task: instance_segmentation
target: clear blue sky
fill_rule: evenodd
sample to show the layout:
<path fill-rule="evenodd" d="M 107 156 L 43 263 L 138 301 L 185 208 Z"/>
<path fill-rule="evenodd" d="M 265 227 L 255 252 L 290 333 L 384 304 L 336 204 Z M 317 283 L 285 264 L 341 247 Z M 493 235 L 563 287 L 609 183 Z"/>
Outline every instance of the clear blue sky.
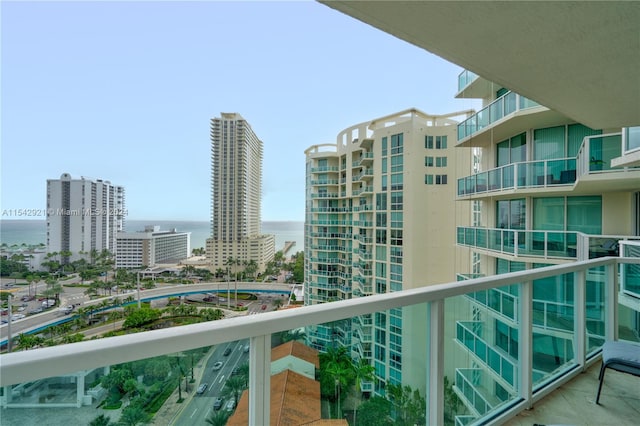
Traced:
<path fill-rule="evenodd" d="M 334 142 L 337 134 L 351 125 L 412 107 L 437 115 L 475 107 L 472 101 L 454 99 L 460 67 L 316 2 L 1 2 L 1 210 L 46 208 L 46 179 L 57 178 L 63 173 L 105 179 L 125 187 L 128 219 L 187 220 L 210 220 L 210 155 L 209 120 L 223 112 L 238 112 L 246 118 L 264 145 L 262 220 L 304 220 L 304 150 L 313 144 Z"/>

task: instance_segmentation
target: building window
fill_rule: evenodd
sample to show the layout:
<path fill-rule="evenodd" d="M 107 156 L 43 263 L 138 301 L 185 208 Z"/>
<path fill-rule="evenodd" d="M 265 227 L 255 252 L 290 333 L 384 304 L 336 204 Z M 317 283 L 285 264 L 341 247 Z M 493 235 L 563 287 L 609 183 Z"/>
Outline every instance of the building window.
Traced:
<path fill-rule="evenodd" d="M 435 175 L 435 184 L 438 185 L 443 185 L 447 184 L 447 176 L 446 174 L 444 175 Z"/>
<path fill-rule="evenodd" d="M 391 138 L 391 153 L 392 155 L 397 154 L 401 154 L 403 151 L 403 135 L 401 132 L 400 134 L 392 135 Z"/>
<path fill-rule="evenodd" d="M 388 142 L 387 141 L 387 137 L 383 137 L 381 142 L 382 156 L 386 156 L 388 153 L 387 146 Z"/>
<path fill-rule="evenodd" d="M 436 157 L 436 167 L 446 167 L 447 165 L 447 157 Z"/>
<path fill-rule="evenodd" d="M 434 140 L 433 136 L 425 136 L 425 149 L 433 149 L 434 145 Z"/>
<path fill-rule="evenodd" d="M 392 192 L 391 195 L 391 210 L 402 210 L 403 206 L 403 193 L 400 191 L 396 192 Z"/>
<path fill-rule="evenodd" d="M 392 174 L 391 177 L 391 190 L 402 190 L 403 188 L 403 176 L 400 172 L 396 174 Z"/>
<path fill-rule="evenodd" d="M 403 231 L 401 230 L 393 229 L 390 231 L 390 235 L 391 245 L 398 246 L 402 246 Z"/>
<path fill-rule="evenodd" d="M 425 184 L 429 185 L 433 185 L 434 180 L 433 178 L 434 176 L 430 174 L 425 174 Z"/>
<path fill-rule="evenodd" d="M 401 155 L 391 156 L 391 173 L 395 173 L 404 171 L 403 170 L 403 156 Z"/>
<path fill-rule="evenodd" d="M 430 156 L 426 156 L 428 157 L 425 157 L 425 166 L 428 167 L 433 167 L 434 165 L 434 157 Z"/>
<path fill-rule="evenodd" d="M 436 136 L 436 144 L 435 148 L 438 149 L 446 149 L 447 147 L 447 137 L 446 135 L 444 136 Z"/>

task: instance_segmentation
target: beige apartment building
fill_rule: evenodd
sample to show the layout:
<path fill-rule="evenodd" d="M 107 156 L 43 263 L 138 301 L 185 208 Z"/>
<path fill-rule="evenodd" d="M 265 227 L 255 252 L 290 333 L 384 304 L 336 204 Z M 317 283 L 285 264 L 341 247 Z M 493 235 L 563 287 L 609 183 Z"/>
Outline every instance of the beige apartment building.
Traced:
<path fill-rule="evenodd" d="M 430 115 L 415 109 L 410 109 L 352 126 L 339 133 L 335 144 L 314 145 L 306 150 L 305 303 L 309 305 L 411 289 L 454 280 L 459 262 L 466 262 L 466 255 L 455 248 L 455 228 L 457 223 L 469 221 L 469 205 L 456 202 L 456 176 L 470 167 L 471 151 L 455 148 L 457 118 L 466 114 Z M 425 371 L 409 360 L 425 356 L 426 342 L 409 336 L 426 336 L 425 309 L 396 310 L 306 329 L 308 344 L 320 350 L 339 345 L 350 347 L 353 358 L 368 360 L 375 369 L 376 382 L 363 384 L 363 390 L 380 392 L 386 383 L 424 383 Z"/>
<path fill-rule="evenodd" d="M 261 234 L 262 161 L 263 155 L 263 143 L 254 132 L 249 124 L 239 113 L 222 113 L 220 117 L 211 119 L 211 161 L 212 173 L 211 236 L 206 243 L 206 255 L 212 270 L 228 267 L 229 259 L 242 262 L 255 261 L 259 271 L 264 270 L 266 263 L 272 260 L 275 250 L 275 236 Z"/>

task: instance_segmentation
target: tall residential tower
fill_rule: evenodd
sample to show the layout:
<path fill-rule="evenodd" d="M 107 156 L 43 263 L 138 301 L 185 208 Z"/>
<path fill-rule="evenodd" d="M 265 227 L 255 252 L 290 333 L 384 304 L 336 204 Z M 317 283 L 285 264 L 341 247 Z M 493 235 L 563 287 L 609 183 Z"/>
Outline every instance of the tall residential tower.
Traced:
<path fill-rule="evenodd" d="M 124 202 L 124 187 L 113 185 L 108 181 L 83 177 L 74 180 L 69 173 L 63 173 L 59 179 L 47 179 L 47 249 L 49 253 L 53 252 L 64 253 L 71 252 L 71 256 L 61 256 L 63 263 L 81 258 L 82 253 L 90 253 L 95 250 L 99 252 L 106 249 L 113 253 L 116 249 L 116 241 L 117 233 L 123 230 L 123 225 L 125 213 Z"/>
<path fill-rule="evenodd" d="M 400 291 L 454 280 L 459 262 L 466 262 L 467 255 L 455 249 L 455 223 L 468 220 L 469 205 L 455 202 L 455 177 L 464 170 L 468 170 L 471 156 L 470 150 L 455 149 L 457 118 L 465 114 L 429 115 L 414 108 L 349 127 L 338 134 L 336 144 L 315 145 L 306 150 L 305 286 L 305 301 L 308 305 Z M 417 309 L 392 310 L 308 328 L 306 332 L 309 345 L 320 350 L 338 346 L 348 346 L 354 359 L 363 360 L 375 368 L 376 382 L 362 385 L 363 390 L 382 394 L 386 383 L 422 385 L 426 376 L 423 362 L 414 361 L 426 357 L 426 341 L 415 336 L 426 336 L 426 313 Z"/>
<path fill-rule="evenodd" d="M 254 261 L 259 270 L 263 270 L 266 264 L 273 258 L 275 247 L 274 235 L 261 235 L 261 194 L 263 143 L 253 131 L 250 125 L 239 113 L 221 113 L 221 117 L 211 119 L 212 203 L 211 238 L 207 240 L 207 258 L 211 261 L 211 269 L 224 268 L 230 259 L 248 262 Z"/>

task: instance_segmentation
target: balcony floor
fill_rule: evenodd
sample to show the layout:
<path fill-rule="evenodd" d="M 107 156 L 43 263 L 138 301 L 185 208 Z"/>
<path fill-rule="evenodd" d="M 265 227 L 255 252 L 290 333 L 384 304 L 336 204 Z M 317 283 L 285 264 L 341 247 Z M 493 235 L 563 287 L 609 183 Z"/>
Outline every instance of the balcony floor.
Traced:
<path fill-rule="evenodd" d="M 510 426 L 553 425 L 640 425 L 640 378 L 630 375 L 607 369 L 600 398 L 600 405 L 594 404 L 598 385 L 598 376 L 601 363 L 597 363 L 589 368 L 585 373 L 580 375 L 540 401 L 530 410 L 524 412 L 504 425 Z"/>

